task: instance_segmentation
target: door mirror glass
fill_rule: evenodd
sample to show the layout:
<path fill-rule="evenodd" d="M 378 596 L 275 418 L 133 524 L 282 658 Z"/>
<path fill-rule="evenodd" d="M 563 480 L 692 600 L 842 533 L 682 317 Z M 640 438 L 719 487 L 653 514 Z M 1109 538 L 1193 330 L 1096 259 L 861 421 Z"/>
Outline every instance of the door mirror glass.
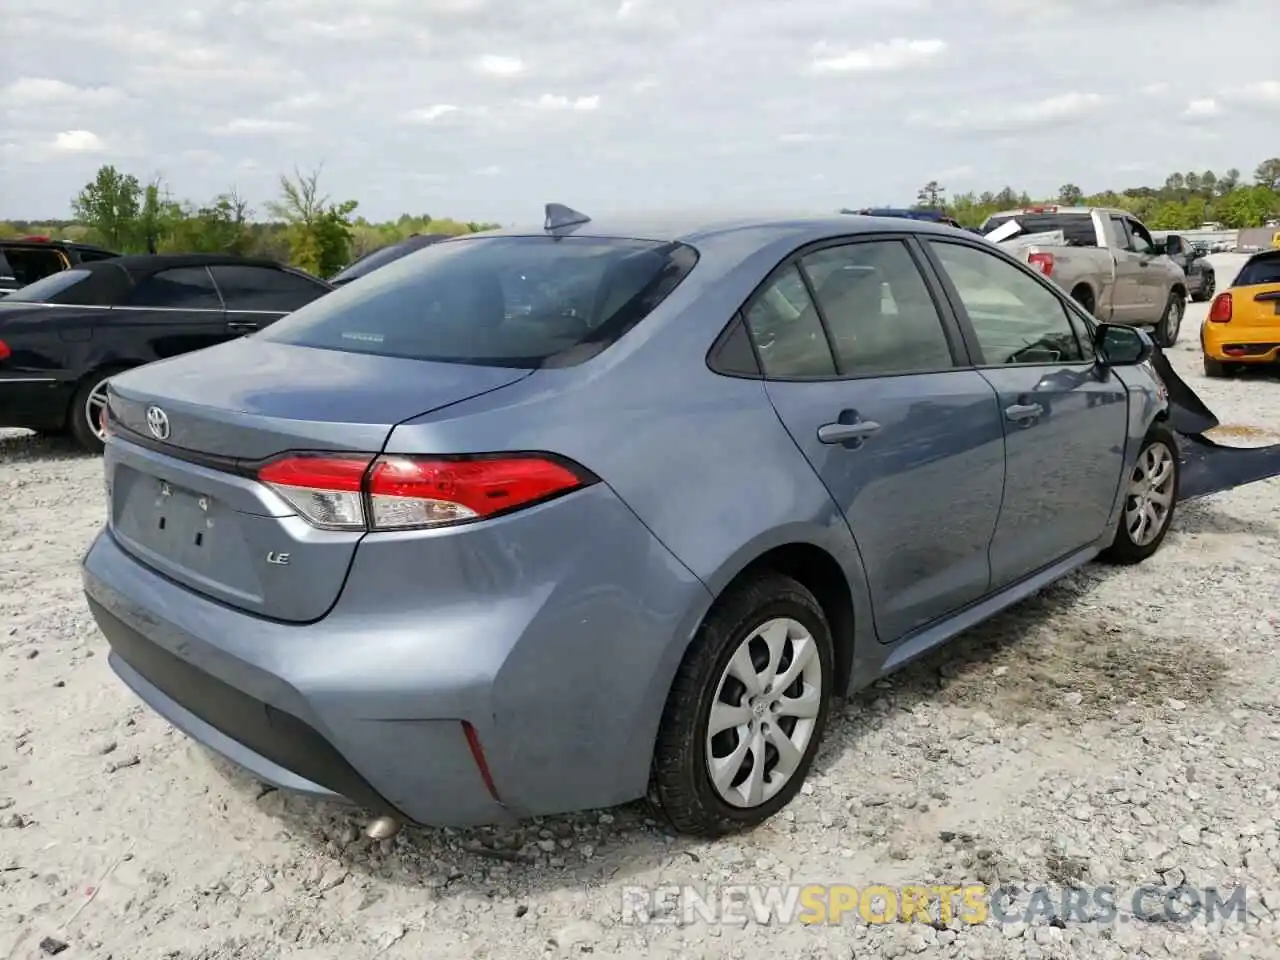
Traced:
<path fill-rule="evenodd" d="M 1142 363 L 1149 359 L 1153 351 L 1153 344 L 1147 334 L 1138 328 L 1117 324 L 1099 324 L 1095 342 L 1099 361 L 1109 366 L 1130 366 Z"/>
<path fill-rule="evenodd" d="M 1167 256 L 1174 257 L 1186 252 L 1184 241 L 1180 236 L 1171 234 L 1166 237 L 1164 241 L 1164 252 Z"/>

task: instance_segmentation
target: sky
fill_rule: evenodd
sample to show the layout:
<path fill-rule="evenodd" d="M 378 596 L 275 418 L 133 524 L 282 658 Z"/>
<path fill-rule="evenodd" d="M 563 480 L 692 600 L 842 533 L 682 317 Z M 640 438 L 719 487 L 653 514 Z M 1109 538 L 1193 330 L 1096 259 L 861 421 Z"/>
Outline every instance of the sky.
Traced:
<path fill-rule="evenodd" d="M 1251 170 L 1280 149 L 1279 0 L 163 0 L 92 0 L 47 4 L 0 0 L 0 219 L 67 217 L 71 199 L 102 164 L 166 181 L 174 198 L 202 201 L 233 187 L 258 210 L 277 193 L 281 172 L 320 170 L 321 188 L 333 198 L 359 200 L 359 213 L 374 221 L 408 213 L 505 223 L 540 221 L 543 205 L 553 200 L 590 213 L 635 210 L 833 210 L 843 206 L 912 203 L 919 185 L 935 179 L 951 193 L 1011 186 L 1045 196 L 1069 181 L 1089 190 L 1159 182 L 1172 170 Z"/>

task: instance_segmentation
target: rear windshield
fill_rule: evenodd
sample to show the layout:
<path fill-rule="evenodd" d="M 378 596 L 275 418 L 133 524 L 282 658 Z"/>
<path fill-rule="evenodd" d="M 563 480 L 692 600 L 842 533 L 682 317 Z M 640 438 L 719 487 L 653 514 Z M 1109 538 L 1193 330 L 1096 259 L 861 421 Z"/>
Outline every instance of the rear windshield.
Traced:
<path fill-rule="evenodd" d="M 1024 235 L 1060 231 L 1064 233 L 1067 245 L 1097 247 L 1096 231 L 1092 215 L 1087 213 L 1077 214 L 1049 214 L 1027 213 L 995 216 L 988 218 L 981 228 L 981 232 L 986 234 L 1012 220 L 1016 220 L 1022 226 Z"/>
<path fill-rule="evenodd" d="M 647 316 L 692 270 L 698 255 L 689 245 L 625 239 L 578 237 L 479 237 L 435 244 L 376 271 L 366 279 L 310 303 L 257 335 L 268 341 L 392 357 L 525 368 L 576 363 L 600 352 Z"/>
<path fill-rule="evenodd" d="M 57 272 L 14 291 L 5 298 L 6 302 L 54 302 L 53 299 L 91 275 L 89 270 L 68 269 Z"/>
<path fill-rule="evenodd" d="M 1249 286 L 1273 284 L 1280 284 L 1280 252 L 1273 254 L 1269 253 L 1255 258 L 1247 262 L 1235 280 L 1232 286 Z"/>

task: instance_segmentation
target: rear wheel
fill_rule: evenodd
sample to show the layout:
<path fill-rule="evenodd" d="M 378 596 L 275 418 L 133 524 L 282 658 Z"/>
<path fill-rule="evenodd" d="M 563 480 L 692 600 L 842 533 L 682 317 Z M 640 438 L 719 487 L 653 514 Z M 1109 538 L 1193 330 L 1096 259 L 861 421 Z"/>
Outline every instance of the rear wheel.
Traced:
<path fill-rule="evenodd" d="M 1176 343 L 1180 330 L 1186 303 L 1184 295 L 1176 290 L 1170 293 L 1165 310 L 1155 330 L 1155 338 L 1159 346 L 1163 348 L 1171 347 Z"/>
<path fill-rule="evenodd" d="M 1176 507 L 1180 474 L 1178 446 L 1172 432 L 1162 424 L 1156 424 L 1150 430 L 1143 444 L 1128 480 L 1121 520 L 1112 544 L 1101 555 L 1102 560 L 1119 564 L 1136 564 L 1148 558 L 1158 550 L 1172 522 Z"/>
<path fill-rule="evenodd" d="M 1205 356 L 1203 359 L 1203 369 L 1206 376 L 1212 378 L 1222 378 L 1228 376 L 1230 371 L 1226 364 L 1211 357 Z"/>
<path fill-rule="evenodd" d="M 1216 280 L 1215 276 L 1211 275 L 1205 278 L 1199 293 L 1191 295 L 1194 302 L 1204 302 L 1210 300 L 1214 295 L 1216 287 Z"/>
<path fill-rule="evenodd" d="M 68 417 L 69 430 L 79 445 L 90 453 L 101 454 L 105 444 L 106 389 L 108 380 L 118 373 L 120 369 L 106 369 L 93 372 L 82 382 L 73 399 Z"/>
<path fill-rule="evenodd" d="M 756 826 L 782 809 L 800 788 L 811 765 L 827 720 L 833 680 L 833 648 L 829 624 L 815 597 L 800 583 L 778 574 L 764 573 L 722 595 L 703 623 L 678 672 L 667 701 L 656 742 L 649 795 L 651 802 L 679 832 L 712 837 Z"/>

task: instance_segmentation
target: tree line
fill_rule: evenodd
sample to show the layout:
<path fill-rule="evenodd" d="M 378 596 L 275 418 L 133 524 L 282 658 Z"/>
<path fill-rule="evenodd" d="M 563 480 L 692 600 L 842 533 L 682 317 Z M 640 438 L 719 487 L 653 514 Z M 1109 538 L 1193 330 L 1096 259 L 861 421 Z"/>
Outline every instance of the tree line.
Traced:
<path fill-rule="evenodd" d="M 1036 198 L 1007 186 L 998 192 L 963 192 L 948 198 L 946 188 L 934 180 L 922 186 L 917 194 L 915 208 L 941 210 L 965 226 L 978 227 L 994 212 L 1042 203 L 1109 207 L 1127 210 L 1154 230 L 1190 230 L 1212 222 L 1233 229 L 1265 226 L 1280 217 L 1280 158 L 1271 158 L 1257 165 L 1251 182 L 1245 181 L 1237 168 L 1219 174 L 1211 170 L 1169 173 L 1161 187 L 1142 186 L 1089 194 L 1073 183 L 1063 184 L 1055 196 Z"/>
<path fill-rule="evenodd" d="M 142 179 L 106 164 L 72 201 L 74 220 L 0 222 L 0 237 L 36 235 L 98 244 L 120 252 L 221 252 L 264 257 L 293 265 L 326 278 L 359 256 L 417 233 L 439 232 L 454 235 L 494 228 L 498 224 L 405 214 L 394 220 L 374 223 L 357 214 L 357 200 L 335 200 L 320 189 L 320 169 L 280 176 L 278 197 L 265 205 L 263 219 L 233 187 L 203 203 L 176 200 L 162 178 Z M 1264 226 L 1280 218 L 1280 157 L 1259 163 L 1250 182 L 1243 179 L 1239 170 L 1170 173 L 1160 187 L 1140 186 L 1089 194 L 1075 184 L 1064 184 L 1053 197 L 1036 197 L 1008 186 L 997 192 L 967 192 L 948 197 L 946 188 L 934 180 L 918 190 L 915 207 L 943 211 L 965 226 L 978 226 L 996 211 L 1042 203 L 1114 207 L 1128 210 L 1155 230 L 1189 230 L 1211 222 L 1233 229 Z"/>
<path fill-rule="evenodd" d="M 260 217 L 234 187 L 200 204 L 174 198 L 166 181 L 157 177 L 145 182 L 134 175 L 105 164 L 71 201 L 74 220 L 0 222 L 0 237 L 36 235 L 99 245 L 121 253 L 166 252 L 219 252 L 262 257 L 291 264 L 319 276 L 330 277 L 359 256 L 418 233 L 443 233 L 455 235 L 489 229 L 498 224 L 405 214 L 393 221 L 374 223 L 357 214 L 356 200 L 335 200 L 321 189 L 319 169 L 279 176 L 279 196 L 264 205 L 265 217 Z"/>

